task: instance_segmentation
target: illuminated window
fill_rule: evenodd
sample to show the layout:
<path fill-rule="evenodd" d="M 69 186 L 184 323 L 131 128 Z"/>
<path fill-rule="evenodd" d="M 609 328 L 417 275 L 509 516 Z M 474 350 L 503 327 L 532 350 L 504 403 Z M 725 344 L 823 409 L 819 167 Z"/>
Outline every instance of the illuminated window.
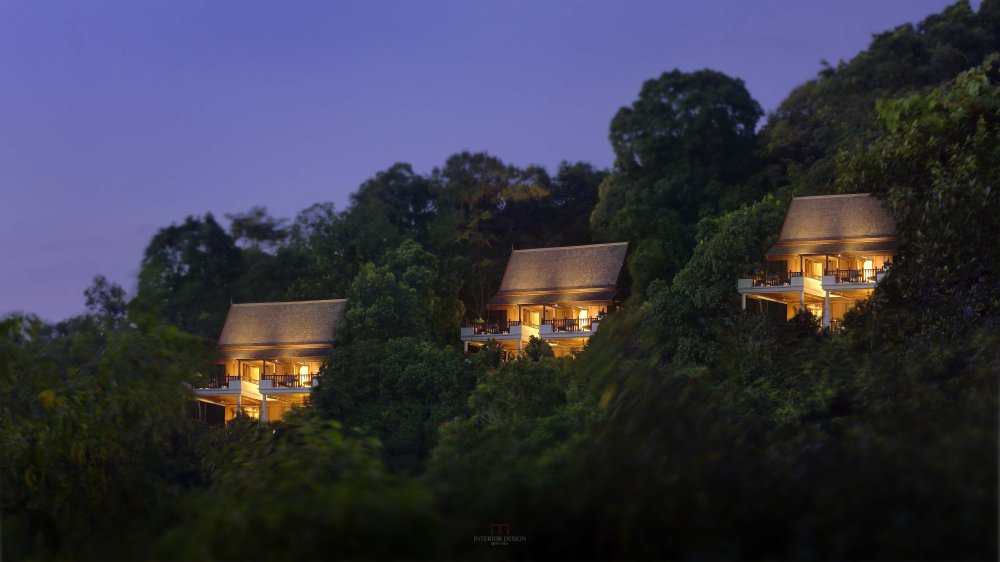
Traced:
<path fill-rule="evenodd" d="M 258 406 L 242 406 L 242 412 L 246 415 L 252 419 L 259 419 L 260 410 Z M 228 406 L 229 414 L 229 419 L 235 418 L 239 413 L 240 409 L 235 405 Z"/>
<path fill-rule="evenodd" d="M 305 365 L 301 365 L 299 369 L 299 374 L 302 375 L 308 375 L 309 373 L 308 367 Z"/>
<path fill-rule="evenodd" d="M 818 304 L 807 304 L 806 307 L 807 311 L 816 318 L 822 319 L 823 315 L 823 309 L 822 305 Z"/>

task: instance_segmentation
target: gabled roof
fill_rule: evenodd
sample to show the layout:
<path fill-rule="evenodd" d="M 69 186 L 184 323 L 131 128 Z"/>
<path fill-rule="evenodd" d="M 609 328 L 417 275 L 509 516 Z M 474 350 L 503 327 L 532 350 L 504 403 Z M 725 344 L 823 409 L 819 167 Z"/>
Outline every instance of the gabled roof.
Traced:
<path fill-rule="evenodd" d="M 231 305 L 216 349 L 222 351 L 227 349 L 270 346 L 285 346 L 325 348 L 333 346 L 337 326 L 343 318 L 346 299 L 309 301 L 235 304 Z"/>
<path fill-rule="evenodd" d="M 553 302 L 566 300 L 585 301 L 609 300 L 617 288 L 618 279 L 623 265 L 627 249 L 627 242 L 588 245 L 516 250 L 512 252 L 497 294 L 489 304 L 529 304 L 528 300 L 514 298 L 519 296 L 549 294 L 543 300 Z"/>
<path fill-rule="evenodd" d="M 867 193 L 856 194 L 797 197 L 792 199 L 780 234 L 775 246 L 767 252 L 767 256 L 784 255 L 859 252 L 895 251 L 898 245 L 895 235 L 895 223 L 878 199 Z"/>

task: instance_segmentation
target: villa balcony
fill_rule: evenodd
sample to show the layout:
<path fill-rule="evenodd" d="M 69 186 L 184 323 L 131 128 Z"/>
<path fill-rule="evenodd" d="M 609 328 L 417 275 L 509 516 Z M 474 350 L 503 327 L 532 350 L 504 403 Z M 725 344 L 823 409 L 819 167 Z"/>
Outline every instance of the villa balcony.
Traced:
<path fill-rule="evenodd" d="M 233 396 L 240 395 L 255 399 L 260 399 L 259 381 L 250 379 L 249 377 L 242 377 L 235 375 L 218 374 L 211 377 L 204 385 L 192 389 L 193 394 L 197 397 L 206 397 Z"/>
<path fill-rule="evenodd" d="M 508 340 L 527 340 L 531 335 L 538 336 L 538 327 L 517 321 L 501 321 L 501 322 L 467 323 L 461 327 L 460 337 L 462 341 L 485 342 L 492 339 L 501 341 Z"/>
<path fill-rule="evenodd" d="M 827 283 L 828 278 L 833 278 L 828 281 L 834 283 L 851 283 L 855 284 L 862 283 L 875 283 L 880 282 L 887 272 L 888 268 L 883 267 L 878 269 L 844 269 L 828 271 L 824 277 L 824 283 Z"/>
<path fill-rule="evenodd" d="M 818 297 L 824 297 L 822 285 L 824 278 L 814 275 L 791 271 L 781 272 L 758 273 L 737 280 L 737 288 L 739 293 L 743 295 L 754 294 L 779 296 L 784 294 L 784 300 L 792 299 L 792 294 L 805 294 Z"/>
<path fill-rule="evenodd" d="M 461 333 L 463 336 L 468 335 L 511 335 L 520 331 L 521 321 L 504 321 L 502 322 L 493 322 L 467 323 L 463 324 Z"/>
<path fill-rule="evenodd" d="M 873 289 L 877 283 L 881 282 L 887 273 L 888 268 L 886 267 L 875 269 L 844 269 L 827 271 L 823 278 L 822 283 L 824 290 L 868 289 Z"/>
<path fill-rule="evenodd" d="M 247 376 L 231 375 L 223 373 L 218 373 L 210 376 L 207 382 L 202 386 L 196 387 L 197 389 L 208 390 L 214 390 L 239 389 L 245 384 L 250 384 L 257 387 L 258 381 Z"/>
<path fill-rule="evenodd" d="M 573 338 L 584 337 L 588 337 L 598 329 L 600 318 L 588 318 L 584 319 L 545 319 L 539 329 L 539 335 L 543 338 L 550 338 L 569 337 Z"/>
<path fill-rule="evenodd" d="M 211 377 L 204 386 L 197 388 L 212 389 L 229 389 L 232 383 L 238 388 L 241 377 L 234 375 L 219 374 Z"/>
<path fill-rule="evenodd" d="M 259 387 L 262 392 L 271 393 L 277 390 L 290 390 L 293 392 L 308 392 L 319 384 L 319 376 L 315 374 L 269 374 L 263 376 L 260 381 Z"/>
<path fill-rule="evenodd" d="M 757 273 L 752 275 L 748 278 L 741 279 L 740 281 L 746 281 L 746 283 L 741 283 L 740 287 L 775 287 L 801 285 L 797 280 L 801 280 L 803 277 L 813 279 L 818 281 L 821 277 L 796 271 Z"/>

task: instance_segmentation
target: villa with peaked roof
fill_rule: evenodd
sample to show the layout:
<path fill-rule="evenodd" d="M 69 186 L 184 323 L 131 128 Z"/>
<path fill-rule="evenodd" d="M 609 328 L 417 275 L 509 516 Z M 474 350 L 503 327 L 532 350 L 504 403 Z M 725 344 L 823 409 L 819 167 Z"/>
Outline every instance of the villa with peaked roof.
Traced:
<path fill-rule="evenodd" d="M 759 310 L 779 314 L 789 319 L 804 310 L 821 319 L 823 327 L 837 328 L 848 310 L 869 296 L 885 275 L 898 254 L 898 241 L 895 235 L 895 224 L 878 199 L 866 193 L 857 194 L 796 197 L 791 202 L 777 242 L 766 254 L 766 268 L 749 277 L 737 280 L 737 289 L 742 298 L 743 309 L 747 310 L 747 299 L 755 301 Z"/>
<path fill-rule="evenodd" d="M 550 344 L 557 357 L 567 355 L 573 350 L 582 348 L 605 315 L 613 309 L 619 299 L 619 280 L 627 249 L 627 242 L 579 246 L 513 250 L 509 259 L 498 292 L 487 303 L 487 320 L 465 324 L 460 330 L 465 351 L 494 340 L 503 346 L 507 357 L 520 357 L 529 338 L 534 335 Z"/>
<path fill-rule="evenodd" d="M 215 351 L 216 369 L 204 387 L 193 389 L 200 419 L 212 418 L 219 422 L 230 421 L 240 410 L 263 421 L 280 419 L 290 408 L 301 405 L 317 382 L 316 378 L 323 362 L 333 348 L 337 327 L 343 318 L 346 299 L 288 302 L 235 304 L 231 305 Z"/>

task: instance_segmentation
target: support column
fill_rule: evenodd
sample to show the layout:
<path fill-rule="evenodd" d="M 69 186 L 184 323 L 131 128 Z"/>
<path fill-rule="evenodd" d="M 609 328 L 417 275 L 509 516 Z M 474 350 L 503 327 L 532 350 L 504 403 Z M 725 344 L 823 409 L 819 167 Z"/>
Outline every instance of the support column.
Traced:
<path fill-rule="evenodd" d="M 268 422 L 267 406 L 266 401 L 268 396 L 262 394 L 260 410 L 259 420 L 263 422 Z"/>
<path fill-rule="evenodd" d="M 799 311 L 797 312 L 801 312 L 805 310 L 804 301 L 804 288 L 803 290 L 800 294 L 800 302 Z"/>
<path fill-rule="evenodd" d="M 822 326 L 829 329 L 831 321 L 830 298 L 829 291 L 826 291 L 825 293 Z"/>
<path fill-rule="evenodd" d="M 469 343 L 466 339 L 466 341 L 463 341 L 463 351 L 464 353 L 468 353 L 469 349 Z"/>
<path fill-rule="evenodd" d="M 519 339 L 518 342 L 518 358 L 519 360 L 522 356 L 523 352 L 523 339 Z"/>
<path fill-rule="evenodd" d="M 237 416 L 242 410 L 242 388 L 240 394 L 237 395 Z"/>
<path fill-rule="evenodd" d="M 746 309 L 746 296 L 747 295 L 743 294 L 741 296 L 741 302 L 742 310 L 745 311 Z"/>

